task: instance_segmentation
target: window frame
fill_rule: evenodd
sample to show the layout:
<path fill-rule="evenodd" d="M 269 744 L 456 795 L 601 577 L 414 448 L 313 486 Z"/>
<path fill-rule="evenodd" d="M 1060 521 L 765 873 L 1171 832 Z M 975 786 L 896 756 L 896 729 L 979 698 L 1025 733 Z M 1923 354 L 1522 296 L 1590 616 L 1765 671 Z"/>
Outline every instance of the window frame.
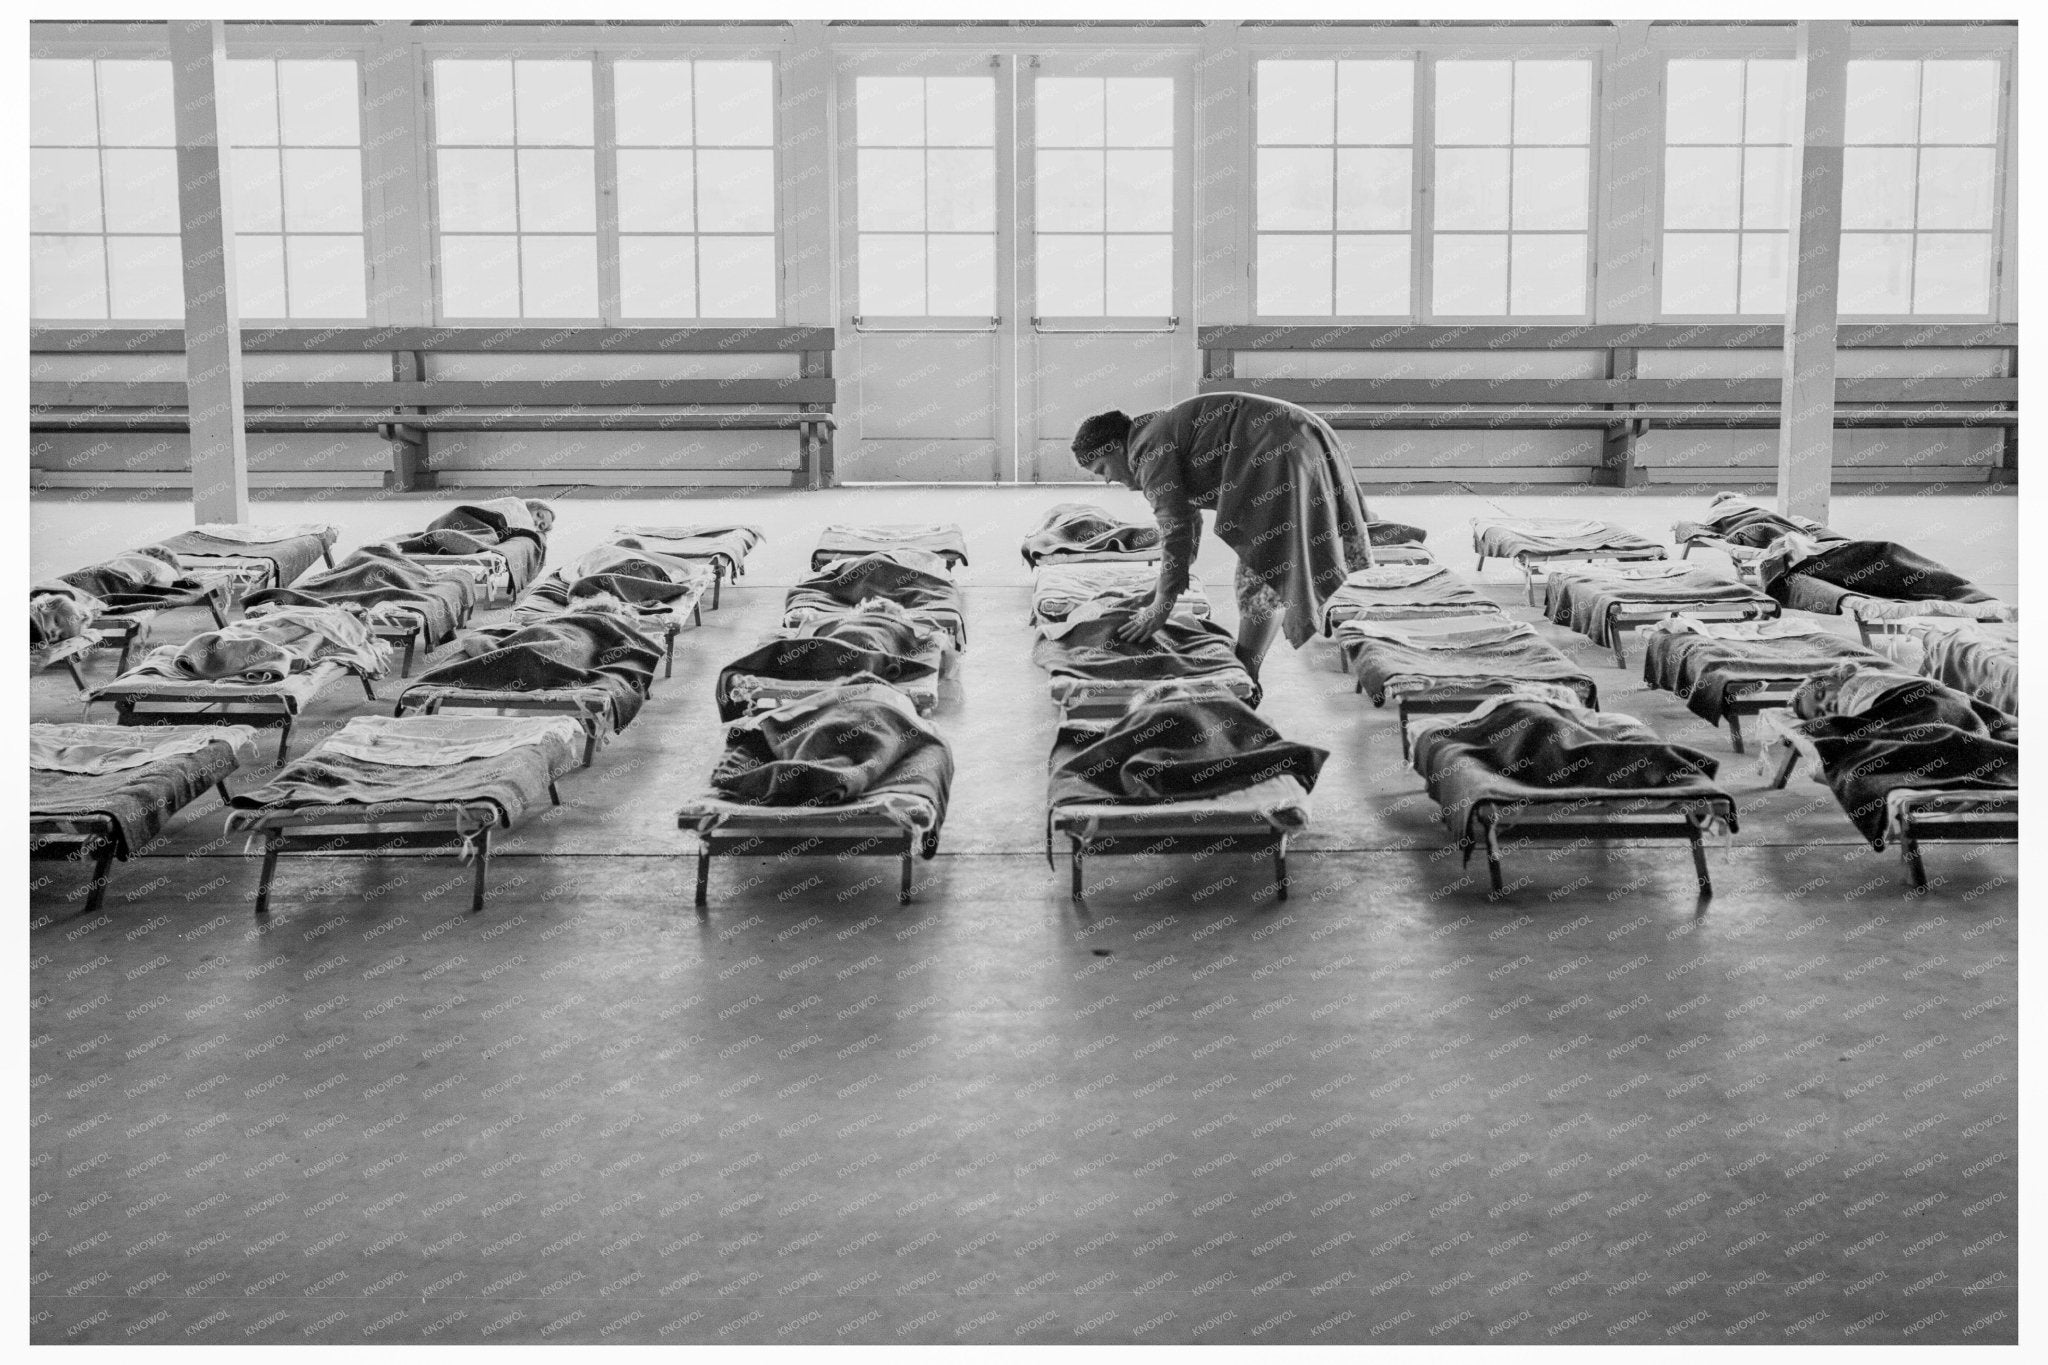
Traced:
<path fill-rule="evenodd" d="M 2001 67 L 1990 235 L 1992 275 L 1987 292 L 1987 310 L 1980 313 L 1838 313 L 1842 323 L 1910 325 L 1982 325 L 2014 316 L 2013 278 L 2004 267 L 2013 233 L 2012 148 L 2015 136 L 2013 97 L 2015 43 L 2009 28 L 1942 28 L 1938 45 L 1927 42 L 1931 30 L 1889 25 L 1858 25 L 1852 28 L 1849 60 L 1995 60 Z M 1666 152 L 1668 148 L 1668 67 L 1671 60 L 1798 59 L 1796 40 L 1787 29 L 1778 38 L 1746 32 L 1709 32 L 1661 27 L 1651 30 L 1659 62 L 1654 118 L 1657 150 L 1652 190 L 1656 220 L 1651 255 L 1657 323 L 1679 325 L 1751 325 L 1781 322 L 1785 313 L 1719 313 L 1667 312 L 1663 308 Z M 1796 159 L 1803 144 L 1793 144 Z"/>
<path fill-rule="evenodd" d="M 427 42 L 420 45 L 423 168 L 427 177 L 426 248 L 433 326 L 727 328 L 780 326 L 787 309 L 786 223 L 783 178 L 783 71 L 776 49 L 730 49 L 699 45 L 555 47 L 523 40 L 499 45 Z M 434 62 L 444 60 L 589 60 L 592 64 L 593 167 L 598 306 L 596 314 L 500 317 L 449 314 L 444 308 L 440 192 L 435 157 L 440 149 L 435 113 Z M 614 64 L 621 60 L 712 61 L 763 61 L 769 66 L 771 130 L 767 147 L 772 163 L 771 233 L 763 234 L 771 243 L 776 310 L 764 316 L 716 317 L 648 314 L 623 320 L 619 279 L 620 245 Z"/>
<path fill-rule="evenodd" d="M 1248 44 L 1245 52 L 1247 101 L 1244 124 L 1246 229 L 1243 240 L 1248 318 L 1254 324 L 1284 326 L 1395 326 L 1404 325 L 1499 326 L 1582 325 L 1596 318 L 1603 173 L 1607 160 L 1603 137 L 1602 96 L 1612 37 L 1598 41 L 1519 30 L 1501 30 L 1458 43 L 1431 44 L 1392 40 L 1384 44 L 1349 42 L 1334 48 L 1307 48 L 1294 44 Z M 1386 60 L 1407 57 L 1415 63 L 1411 135 L 1410 308 L 1406 314 L 1273 314 L 1259 310 L 1257 192 L 1259 145 L 1256 124 L 1260 62 L 1272 60 Z M 1433 309 L 1435 225 L 1435 104 L 1437 63 L 1446 60 L 1586 60 L 1590 65 L 1590 87 L 1584 309 L 1572 314 L 1492 314 L 1440 313 Z M 1513 241 L 1511 227 L 1500 234 Z"/>

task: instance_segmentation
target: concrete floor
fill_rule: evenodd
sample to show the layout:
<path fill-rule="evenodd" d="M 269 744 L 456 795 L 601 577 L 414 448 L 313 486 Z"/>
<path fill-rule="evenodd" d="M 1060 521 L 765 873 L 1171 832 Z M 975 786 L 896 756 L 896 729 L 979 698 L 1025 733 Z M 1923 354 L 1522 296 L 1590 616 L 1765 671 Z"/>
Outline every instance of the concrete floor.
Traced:
<path fill-rule="evenodd" d="M 573 556 L 615 523 L 744 515 L 774 535 L 631 729 L 502 847 L 485 915 L 465 915 L 467 872 L 448 860 L 288 864 L 268 923 L 252 919 L 253 871 L 210 800 L 193 806 L 155 857 L 117 867 L 105 915 L 80 919 L 73 868 L 39 864 L 32 901 L 33 1340 L 56 1342 L 2010 1342 L 2016 1339 L 2016 858 L 2011 848 L 1933 850 L 1929 891 L 1909 893 L 1895 857 L 1871 852 L 1819 785 L 1767 792 L 1753 760 L 1576 635 L 1540 628 L 1597 675 L 1605 703 L 1719 755 L 1744 828 L 1710 855 L 1718 896 L 1697 911 L 1682 850 L 1625 846 L 1512 853 L 1513 894 L 1496 900 L 1460 868 L 1384 714 L 1353 694 L 1322 643 L 1269 662 L 1265 711 L 1283 732 L 1332 749 L 1286 906 L 1255 895 L 1264 868 L 1231 856 L 1096 863 L 1085 908 L 1043 858 L 1041 788 L 1054 717 L 1029 651 L 1018 535 L 1044 505 L 1079 495 L 1122 506 L 1135 496 L 1066 489 L 858 490 L 685 504 L 563 499 L 552 560 Z M 702 782 L 719 746 L 709 690 L 719 664 L 758 641 L 821 524 L 853 520 L 959 520 L 969 531 L 971 649 L 937 712 L 960 770 L 941 854 L 899 906 L 890 862 L 721 863 L 708 918 L 692 914 L 675 802 Z M 1834 525 L 1909 542 L 2016 598 L 2014 500 L 1840 497 Z M 1659 538 L 1703 498 L 1487 495 L 1373 499 L 1375 514 L 1423 524 L 1445 561 L 1467 572 L 1465 518 L 1489 508 L 1602 514 Z M 35 503 L 37 574 L 176 528 L 182 504 Z M 262 502 L 253 519 L 338 521 L 344 547 L 418 519 L 415 506 Z M 79 714 L 56 673 L 31 680 L 35 719 Z M 1211 543 L 1199 564 L 1228 622 L 1229 554 Z M 1519 604 L 1520 579 L 1491 565 L 1488 588 Z"/>

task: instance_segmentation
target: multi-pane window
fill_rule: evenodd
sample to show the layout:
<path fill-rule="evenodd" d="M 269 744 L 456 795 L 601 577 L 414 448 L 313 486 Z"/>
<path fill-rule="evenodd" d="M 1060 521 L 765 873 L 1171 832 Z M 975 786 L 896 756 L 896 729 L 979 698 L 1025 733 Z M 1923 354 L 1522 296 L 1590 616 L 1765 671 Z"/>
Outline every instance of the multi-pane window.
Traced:
<path fill-rule="evenodd" d="M 868 315 L 990 317 L 996 313 L 996 197 L 994 79 L 988 76 L 862 76 L 856 80 L 856 206 L 859 310 Z"/>
<path fill-rule="evenodd" d="M 262 318 L 363 318 L 366 313 L 365 263 L 358 71 L 354 60 L 238 59 L 229 62 L 223 97 L 223 121 L 230 150 L 239 304 L 243 316 Z"/>
<path fill-rule="evenodd" d="M 1591 63 L 1586 60 L 1447 60 L 1436 63 L 1434 113 L 1432 311 L 1436 316 L 1581 315 L 1587 311 L 1591 142 Z"/>
<path fill-rule="evenodd" d="M 438 215 L 441 314 L 445 318 L 595 318 L 599 309 L 592 63 L 586 59 L 436 59 L 433 64 L 436 199 Z"/>
<path fill-rule="evenodd" d="M 1265 60 L 1258 63 L 1256 130 L 1256 311 L 1263 315 L 1407 315 L 1410 311 L 1414 96 L 1414 62 L 1402 60 Z"/>
<path fill-rule="evenodd" d="M 1849 62 L 1846 117 L 1840 310 L 1847 314 L 1984 314 L 1990 312 L 2001 73 L 1999 62 L 1985 59 L 1872 60 Z"/>
<path fill-rule="evenodd" d="M 1797 62 L 1781 59 L 1671 60 L 1666 81 L 1666 138 L 1660 304 L 1665 314 L 1779 314 L 1786 308 L 1788 248 L 1796 199 L 1801 119 Z"/>
<path fill-rule="evenodd" d="M 1039 77 L 1034 84 L 1036 303 L 1040 314 L 1056 316 L 1161 316 L 1172 312 L 1174 81 L 1169 77 Z"/>
<path fill-rule="evenodd" d="M 33 59 L 30 72 L 31 218 L 31 314 L 46 319 L 177 319 L 184 311 L 170 62 L 163 60 Z"/>
<path fill-rule="evenodd" d="M 613 67 L 618 203 L 620 315 L 633 318 L 774 318 L 778 313 L 775 246 L 774 104 L 772 64 L 766 61 L 619 60 Z"/>

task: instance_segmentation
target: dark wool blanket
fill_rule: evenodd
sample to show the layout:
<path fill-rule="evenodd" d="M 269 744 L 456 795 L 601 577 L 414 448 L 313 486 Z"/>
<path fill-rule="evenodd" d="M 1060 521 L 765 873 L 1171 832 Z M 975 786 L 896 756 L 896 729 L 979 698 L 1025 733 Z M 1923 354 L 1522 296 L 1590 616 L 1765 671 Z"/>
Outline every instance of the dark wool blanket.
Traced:
<path fill-rule="evenodd" d="M 484 629 L 465 633 L 458 642 L 472 654 L 423 671 L 407 689 L 442 687 L 518 692 L 598 687 L 610 694 L 613 729 L 622 731 L 638 713 L 663 653 L 662 647 L 614 612 L 569 612 L 525 626 Z"/>
<path fill-rule="evenodd" d="M 1413 765 L 1424 776 L 1430 797 L 1441 806 L 1446 827 L 1460 842 L 1474 838 L 1473 816 L 1483 806 L 1640 799 L 1654 802 L 1708 798 L 1729 799 L 1713 783 L 1718 761 L 1700 750 L 1664 743 L 1640 721 L 1618 714 L 1574 710 L 1536 701 L 1513 698 L 1488 707 L 1478 716 L 1424 729 L 1414 742 Z"/>
<path fill-rule="evenodd" d="M 1142 682 L 1206 678 L 1245 673 L 1231 631 L 1210 619 L 1175 612 L 1151 638 L 1135 642 L 1118 641 L 1113 634 L 1145 600 L 1137 599 L 1134 604 L 1074 625 L 1058 639 L 1040 637 L 1033 647 L 1033 662 L 1056 677 L 1088 682 Z M 1255 686 L 1250 704 L 1255 706 L 1262 694 Z"/>
<path fill-rule="evenodd" d="M 1768 509 L 1745 505 L 1720 516 L 1713 516 L 1701 524 L 1707 530 L 1736 545 L 1753 548 L 1766 548 L 1787 533 L 1796 532 L 1820 541 L 1846 541 L 1847 537 L 1828 528 L 1810 528 Z"/>
<path fill-rule="evenodd" d="M 926 611 L 960 616 L 962 599 L 958 587 L 948 578 L 901 563 L 884 552 L 839 560 L 799 581 L 787 593 L 785 611 L 809 609 L 835 612 L 858 606 L 870 597 L 893 601 L 911 611 Z"/>
<path fill-rule="evenodd" d="M 1716 570 L 1703 568 L 1672 576 L 1636 580 L 1589 575 L 1566 574 L 1552 577 L 1545 590 L 1548 620 L 1566 626 L 1603 646 L 1611 645 L 1610 610 L 1617 605 L 1669 606 L 1673 610 L 1696 604 L 1730 605 L 1752 604 L 1762 616 L 1776 616 L 1779 606 L 1763 593 Z"/>
<path fill-rule="evenodd" d="M 1930 680 L 1910 680 L 1882 693 L 1855 715 L 1824 715 L 1804 720 L 1800 728 L 1818 753 L 1823 776 L 1845 813 L 1876 849 L 1884 848 L 1888 793 L 1900 788 L 1949 792 L 2010 791 L 2018 787 L 2018 728 L 2017 721 L 1972 698 Z M 1794 705 L 1803 717 L 1813 709 L 1805 687 Z M 1806 686 L 1824 691 L 1823 679 Z"/>
<path fill-rule="evenodd" d="M 502 827 L 514 826 L 530 808 L 550 803 L 549 786 L 564 765 L 551 761 L 549 749 L 541 745 L 525 745 L 495 756 L 474 758 L 435 767 L 381 764 L 318 749 L 290 763 L 266 783 L 233 796 L 231 805 L 242 812 L 280 806 L 371 805 L 394 802 L 440 805 L 487 803 L 497 809 Z"/>
<path fill-rule="evenodd" d="M 1657 633 L 1650 634 L 1644 660 L 1644 680 L 1649 686 L 1674 693 L 1697 715 L 1716 726 L 1724 721 L 1728 689 L 1741 684 L 1800 678 L 1825 671 L 1850 661 L 1883 667 L 1883 657 L 1850 640 L 1826 633 L 1756 639 L 1717 639 L 1697 633 Z"/>
<path fill-rule="evenodd" d="M 545 534 L 537 529 L 512 524 L 503 513 L 484 506 L 461 505 L 433 520 L 420 532 L 396 537 L 388 542 L 404 553 L 431 555 L 467 555 L 495 549 L 509 562 L 513 592 L 523 589 L 537 574 L 545 558 L 546 544 Z"/>
<path fill-rule="evenodd" d="M 715 696 L 721 719 L 730 721 L 746 713 L 747 702 L 733 693 L 734 680 L 745 676 L 790 681 L 830 681 L 869 677 L 893 684 L 935 678 L 939 670 L 931 663 L 894 650 L 880 632 L 859 631 L 844 637 L 826 633 L 772 641 L 725 665 L 718 677 Z"/>
<path fill-rule="evenodd" d="M 1457 649 L 1416 649 L 1394 641 L 1369 637 L 1339 636 L 1339 645 L 1347 667 L 1376 707 L 1384 704 L 1388 687 L 1396 679 L 1421 676 L 1447 684 L 1470 683 L 1536 682 L 1557 683 L 1575 688 L 1590 703 L 1597 695 L 1595 681 L 1586 671 L 1544 639 L 1526 637 Z"/>
<path fill-rule="evenodd" d="M 31 817 L 104 815 L 113 821 L 117 832 L 117 855 L 124 859 L 141 854 L 177 812 L 237 770 L 240 761 L 232 744 L 215 743 L 193 752 L 168 756 L 143 767 L 102 774 L 80 774 L 31 769 L 29 804 Z"/>
<path fill-rule="evenodd" d="M 1159 551 L 1161 536 L 1156 524 L 1122 521 L 1097 505 L 1081 503 L 1062 503 L 1050 508 L 1022 542 L 1021 550 L 1025 563 L 1034 567 L 1047 557 L 1092 554 L 1132 554 Z"/>
<path fill-rule="evenodd" d="M 1283 631 L 1296 648 L 1319 631 L 1322 606 L 1352 570 L 1370 566 L 1368 514 L 1342 443 L 1325 420 L 1308 409 L 1276 399 L 1244 393 L 1209 393 L 1136 418 L 1127 442 L 1130 469 L 1158 517 L 1171 517 L 1181 508 L 1214 509 L 1214 533 L 1236 552 L 1242 571 L 1275 594 L 1284 608 Z"/>
<path fill-rule="evenodd" d="M 888 526 L 856 527 L 835 525 L 824 528 L 812 556 L 811 565 L 816 570 L 830 560 L 903 548 L 917 549 L 938 555 L 949 569 L 965 565 L 969 560 L 964 535 L 958 526 Z"/>
<path fill-rule="evenodd" d="M 157 548 L 187 556 L 256 558 L 269 559 L 275 567 L 275 582 L 281 586 L 291 585 L 308 569 L 322 558 L 327 541 L 319 536 L 310 534 L 265 542 L 238 541 L 214 537 L 197 531 L 188 531 L 159 542 Z"/>
<path fill-rule="evenodd" d="M 1803 561 L 1787 572 L 1785 558 L 1766 558 L 1762 566 L 1763 590 L 1777 601 L 1791 606 L 1791 578 L 1807 579 L 1839 613 L 1841 598 L 1851 594 L 1902 601 L 1988 602 L 1996 599 L 1950 570 L 1901 544 L 1879 541 L 1845 541 Z M 1814 610 L 1811 596 L 1797 605 Z"/>
<path fill-rule="evenodd" d="M 852 684 L 822 691 L 802 700 L 734 724 L 727 732 L 725 750 L 710 778 L 717 795 L 732 801 L 780 807 L 839 805 L 894 791 L 929 798 L 942 825 L 955 764 L 948 743 L 899 699 L 878 696 L 873 685 Z"/>
<path fill-rule="evenodd" d="M 387 545 L 369 545 L 356 550 L 334 568 L 290 587 L 269 589 L 250 594 L 244 605 L 252 607 L 268 603 L 301 606 L 372 606 L 394 604 L 414 610 L 427 622 L 427 647 L 434 648 L 450 640 L 475 598 L 475 584 L 464 575 L 432 572 Z"/>
<path fill-rule="evenodd" d="M 1290 776 L 1312 791 L 1329 751 L 1286 740 L 1249 707 L 1233 698 L 1195 700 L 1179 699 L 1136 703 L 1106 730 L 1092 726 L 1062 727 L 1050 760 L 1048 803 L 1052 809 L 1077 803 L 1146 804 L 1216 796 L 1246 789 L 1271 778 Z"/>

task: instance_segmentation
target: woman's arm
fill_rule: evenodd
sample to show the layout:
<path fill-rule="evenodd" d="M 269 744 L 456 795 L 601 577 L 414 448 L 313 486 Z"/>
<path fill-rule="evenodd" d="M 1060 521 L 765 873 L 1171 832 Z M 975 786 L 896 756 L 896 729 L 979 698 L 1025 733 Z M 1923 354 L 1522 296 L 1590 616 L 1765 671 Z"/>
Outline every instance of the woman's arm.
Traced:
<path fill-rule="evenodd" d="M 1169 608 L 1188 589 L 1193 561 L 1198 548 L 1201 532 L 1200 513 L 1188 503 L 1175 483 L 1157 491 L 1147 490 L 1161 534 L 1161 557 L 1154 602 Z"/>

